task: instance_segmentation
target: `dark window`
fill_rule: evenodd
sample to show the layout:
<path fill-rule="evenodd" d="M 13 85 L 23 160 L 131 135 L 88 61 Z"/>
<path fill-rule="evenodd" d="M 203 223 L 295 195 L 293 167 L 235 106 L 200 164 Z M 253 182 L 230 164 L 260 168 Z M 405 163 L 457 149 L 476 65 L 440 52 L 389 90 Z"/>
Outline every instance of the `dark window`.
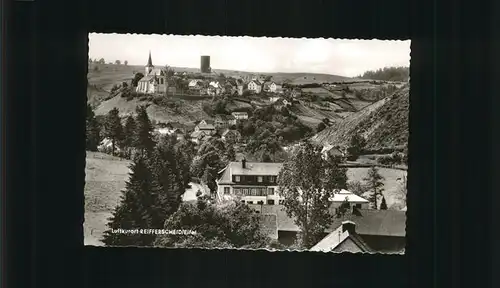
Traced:
<path fill-rule="evenodd" d="M 247 204 L 253 204 L 253 201 L 247 201 Z"/>
<path fill-rule="evenodd" d="M 224 187 L 224 194 L 230 194 L 230 187 Z"/>
<path fill-rule="evenodd" d="M 268 200 L 267 203 L 269 205 L 274 205 L 275 203 L 275 201 L 273 200 Z"/>
<path fill-rule="evenodd" d="M 360 204 L 356 204 L 355 207 L 359 209 L 361 209 L 362 205 Z"/>
<path fill-rule="evenodd" d="M 274 188 L 268 188 L 268 195 L 274 195 Z"/>
<path fill-rule="evenodd" d="M 240 182 L 241 178 L 240 180 L 240 176 L 235 176 L 235 182 Z"/>

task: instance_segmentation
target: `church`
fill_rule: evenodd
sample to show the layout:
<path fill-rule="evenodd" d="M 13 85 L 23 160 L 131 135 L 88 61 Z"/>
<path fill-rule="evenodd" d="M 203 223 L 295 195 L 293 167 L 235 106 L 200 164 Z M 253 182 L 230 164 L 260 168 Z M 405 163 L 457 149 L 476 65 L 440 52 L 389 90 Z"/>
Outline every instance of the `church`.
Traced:
<path fill-rule="evenodd" d="M 159 68 L 155 68 L 152 63 L 151 52 L 149 52 L 149 56 L 148 61 L 145 67 L 145 73 L 143 78 L 139 80 L 137 85 L 136 92 L 148 94 L 161 93 L 166 93 L 168 88 L 167 73 L 165 69 Z"/>

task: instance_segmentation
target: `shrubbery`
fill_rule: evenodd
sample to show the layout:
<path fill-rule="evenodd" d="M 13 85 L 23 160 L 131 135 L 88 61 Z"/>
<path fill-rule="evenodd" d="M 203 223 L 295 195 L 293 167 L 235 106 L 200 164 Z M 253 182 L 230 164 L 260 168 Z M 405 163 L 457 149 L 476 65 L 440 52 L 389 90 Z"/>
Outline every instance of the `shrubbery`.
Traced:
<path fill-rule="evenodd" d="M 377 162 L 383 165 L 389 165 L 406 164 L 407 162 L 407 157 L 404 153 L 398 152 L 394 152 L 389 155 L 382 156 L 377 159 Z"/>

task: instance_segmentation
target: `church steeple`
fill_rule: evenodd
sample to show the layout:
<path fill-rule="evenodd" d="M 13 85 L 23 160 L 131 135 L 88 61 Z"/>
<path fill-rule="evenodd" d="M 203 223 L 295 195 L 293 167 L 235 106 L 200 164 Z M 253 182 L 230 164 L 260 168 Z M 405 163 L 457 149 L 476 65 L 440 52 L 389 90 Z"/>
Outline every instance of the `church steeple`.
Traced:
<path fill-rule="evenodd" d="M 149 56 L 147 65 L 145 67 L 145 72 L 146 74 L 144 75 L 147 75 L 152 71 L 154 67 L 152 63 L 151 53 L 149 50 Z"/>
<path fill-rule="evenodd" d="M 154 67 L 152 63 L 151 53 L 149 50 L 149 55 L 148 62 L 146 66 L 147 67 Z"/>

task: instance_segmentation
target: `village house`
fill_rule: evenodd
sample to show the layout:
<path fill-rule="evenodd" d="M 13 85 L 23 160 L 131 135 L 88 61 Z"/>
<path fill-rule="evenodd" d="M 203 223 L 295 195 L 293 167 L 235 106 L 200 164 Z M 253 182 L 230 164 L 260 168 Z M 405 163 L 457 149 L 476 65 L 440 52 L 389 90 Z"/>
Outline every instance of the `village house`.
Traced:
<path fill-rule="evenodd" d="M 152 62 L 151 53 L 149 53 L 148 61 L 145 67 L 145 72 L 144 77 L 139 80 L 136 88 L 136 92 L 143 93 L 153 94 L 154 93 L 166 93 L 168 85 L 167 80 L 167 73 L 165 69 L 159 68 L 155 68 Z"/>
<path fill-rule="evenodd" d="M 273 103 L 273 107 L 274 105 L 275 109 L 280 110 L 284 107 L 287 107 L 292 105 L 288 100 L 281 98 L 278 99 L 278 100 Z"/>
<path fill-rule="evenodd" d="M 216 132 L 216 130 L 213 124 L 205 124 L 200 122 L 197 126 L 196 124 L 195 131 L 193 132 L 199 132 L 199 131 L 203 132 L 208 135 L 214 135 Z"/>
<path fill-rule="evenodd" d="M 190 136 L 191 141 L 197 144 L 199 144 L 203 141 L 211 137 L 211 134 L 208 132 L 202 130 L 198 130 L 191 133 Z"/>
<path fill-rule="evenodd" d="M 232 115 L 217 114 L 215 118 L 215 127 L 218 128 L 226 128 L 236 124 L 236 118 Z"/>
<path fill-rule="evenodd" d="M 271 82 L 269 85 L 269 91 L 275 93 L 283 93 L 283 89 L 282 85 L 280 85 L 275 82 Z"/>
<path fill-rule="evenodd" d="M 232 112 L 232 116 L 233 116 L 238 120 L 243 120 L 248 119 L 248 113 L 246 112 Z"/>
<path fill-rule="evenodd" d="M 248 162 L 244 159 L 239 162 L 230 162 L 223 170 L 219 171 L 219 178 L 216 180 L 218 197 L 221 199 L 231 199 L 235 197 L 241 197 L 241 201 L 250 204 L 265 203 L 271 205 L 278 204 L 279 198 L 277 191 L 277 176 L 282 167 L 283 163 L 272 163 Z"/>
<path fill-rule="evenodd" d="M 351 221 L 344 221 L 337 229 L 329 234 L 309 250 L 316 252 L 335 252 L 339 253 L 343 252 L 360 253 L 371 253 L 376 252 L 364 241 L 360 235 L 356 233 L 356 224 Z"/>
<path fill-rule="evenodd" d="M 212 96 L 217 95 L 218 95 L 222 94 L 223 90 L 224 89 L 219 81 L 211 81 L 208 86 L 208 94 Z"/>
<path fill-rule="evenodd" d="M 203 120 L 202 120 L 196 123 L 196 125 L 200 124 L 205 125 L 215 125 L 215 121 L 210 119 L 205 119 Z"/>
<path fill-rule="evenodd" d="M 294 88 L 293 90 L 292 88 L 291 95 L 293 98 L 300 97 L 302 94 L 302 90 L 299 88 Z"/>
<path fill-rule="evenodd" d="M 262 89 L 262 83 L 260 81 L 256 80 L 253 80 L 248 83 L 248 90 L 252 91 L 257 94 L 261 93 Z"/>
<path fill-rule="evenodd" d="M 340 208 L 339 207 L 344 204 L 348 202 L 350 207 L 355 207 L 359 209 L 369 209 L 369 201 L 351 192 L 344 189 L 342 189 L 337 193 L 335 193 L 333 197 L 329 200 L 332 202 L 331 207 L 334 209 Z"/>
<path fill-rule="evenodd" d="M 237 130 L 227 129 L 222 133 L 221 138 L 222 140 L 226 142 L 235 143 L 239 142 L 241 138 L 241 135 Z"/>
<path fill-rule="evenodd" d="M 203 81 L 198 79 L 192 79 L 188 84 L 188 89 L 193 90 L 200 90 L 203 86 Z"/>

